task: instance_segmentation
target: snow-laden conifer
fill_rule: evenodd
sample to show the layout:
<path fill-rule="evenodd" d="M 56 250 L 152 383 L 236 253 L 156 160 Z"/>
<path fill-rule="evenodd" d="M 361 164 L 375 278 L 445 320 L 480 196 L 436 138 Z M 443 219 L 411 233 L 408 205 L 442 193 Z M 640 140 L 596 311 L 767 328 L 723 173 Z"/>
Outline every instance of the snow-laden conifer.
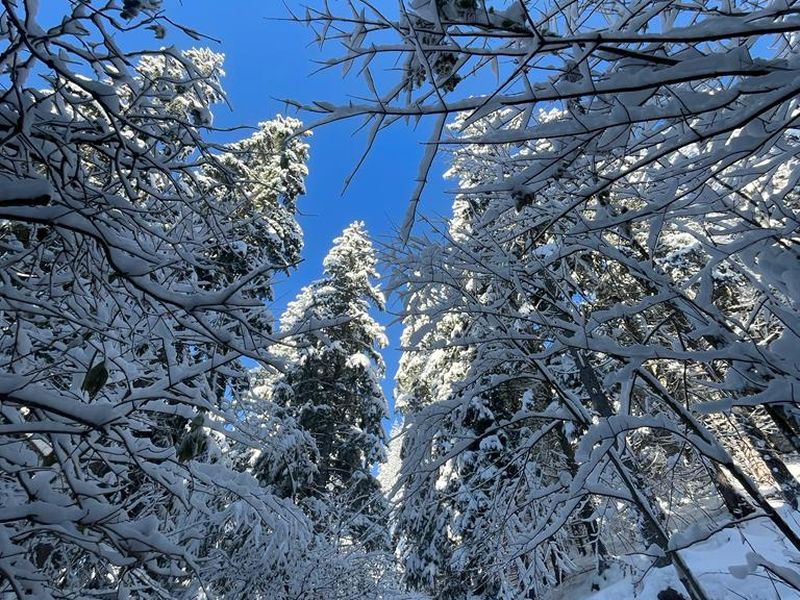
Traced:
<path fill-rule="evenodd" d="M 282 316 L 281 324 L 285 342 L 291 348 L 285 353 L 288 364 L 283 375 L 273 382 L 272 400 L 294 418 L 299 428 L 314 439 L 317 455 L 314 472 L 310 481 L 294 489 L 294 497 L 305 506 L 318 525 L 345 543 L 364 544 L 368 547 L 384 547 L 387 543 L 387 506 L 373 471 L 377 464 L 384 460 L 386 439 L 382 421 L 387 417 L 387 404 L 381 386 L 385 366 L 379 350 L 387 343 L 383 328 L 369 312 L 384 307 L 383 294 L 374 282 L 377 276 L 375 251 L 362 222 L 355 222 L 344 230 L 324 259 L 324 276 L 303 289 Z"/>

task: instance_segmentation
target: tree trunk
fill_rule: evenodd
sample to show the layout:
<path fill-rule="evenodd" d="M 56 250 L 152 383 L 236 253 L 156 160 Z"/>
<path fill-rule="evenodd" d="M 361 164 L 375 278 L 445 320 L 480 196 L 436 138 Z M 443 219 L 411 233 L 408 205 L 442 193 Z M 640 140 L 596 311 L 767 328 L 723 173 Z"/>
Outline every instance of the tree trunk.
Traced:
<path fill-rule="evenodd" d="M 646 542 L 660 548 L 663 553 L 663 559 L 656 560 L 655 566 L 664 566 L 671 562 L 687 592 L 692 600 L 710 600 L 678 551 L 669 549 L 669 536 L 665 526 L 666 518 L 656 501 L 647 483 L 641 476 L 632 456 L 626 452 L 621 456 L 616 448 L 609 452 L 610 459 L 635 502 L 643 518 L 642 533 Z M 606 419 L 614 415 L 614 411 L 601 386 L 595 371 L 584 354 L 573 348 L 571 352 L 578 366 L 580 379 L 591 399 L 595 412 Z"/>
<path fill-rule="evenodd" d="M 594 509 L 591 502 L 587 501 L 582 505 L 579 515 L 584 527 L 584 532 L 574 531 L 575 537 L 583 542 L 579 544 L 579 551 L 585 556 L 594 552 L 598 558 L 597 573 L 602 574 L 607 567 L 608 552 L 599 536 L 600 528 L 596 518 L 594 518 Z M 577 474 L 578 466 L 575 460 L 574 449 L 568 440 L 562 423 L 557 432 L 560 447 L 566 457 L 570 473 L 573 477 Z"/>
<path fill-rule="evenodd" d="M 755 509 L 752 506 L 739 492 L 732 484 L 718 463 L 714 462 L 708 467 L 715 487 L 720 495 L 728 511 L 734 518 L 739 519 L 753 513 Z"/>
<path fill-rule="evenodd" d="M 771 446 L 770 442 L 764 434 L 755 424 L 749 414 L 733 411 L 736 421 L 742 428 L 761 458 L 767 466 L 783 497 L 792 508 L 797 509 L 800 496 L 800 485 L 784 463 Z"/>
<path fill-rule="evenodd" d="M 781 405 L 771 404 L 766 404 L 764 408 L 775 424 L 794 452 L 800 453 L 800 424 L 787 408 Z"/>

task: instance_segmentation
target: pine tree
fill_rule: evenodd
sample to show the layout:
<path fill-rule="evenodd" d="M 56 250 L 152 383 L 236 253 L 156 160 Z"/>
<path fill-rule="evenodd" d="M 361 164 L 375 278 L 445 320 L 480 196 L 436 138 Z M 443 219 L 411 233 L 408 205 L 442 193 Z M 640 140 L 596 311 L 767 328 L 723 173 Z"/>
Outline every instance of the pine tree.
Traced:
<path fill-rule="evenodd" d="M 547 414 L 553 399 L 512 346 L 505 327 L 521 337 L 531 334 L 524 318 L 501 316 L 524 301 L 513 287 L 492 272 L 480 230 L 492 225 L 491 206 L 464 193 L 454 203 L 454 215 L 442 245 L 425 240 L 411 243 L 412 255 L 403 258 L 397 278 L 406 282 L 404 351 L 398 376 L 398 407 L 407 418 L 404 463 L 400 479 L 402 492 L 397 521 L 397 537 L 409 584 L 443 599 L 527 597 L 554 587 L 576 567 L 573 561 L 583 548 L 569 540 L 578 528 L 587 545 L 596 545 L 597 529 L 586 535 L 583 529 L 591 528 L 591 506 L 584 502 L 577 511 L 588 524 L 568 523 L 537 543 L 531 543 L 556 509 L 563 471 L 573 470 L 562 452 L 566 439 L 561 427 L 563 417 Z M 481 177 L 492 164 L 491 156 L 482 163 L 457 164 L 453 171 L 467 179 Z"/>
<path fill-rule="evenodd" d="M 288 365 L 283 375 L 273 383 L 272 400 L 294 417 L 298 426 L 314 440 L 318 456 L 312 481 L 306 486 L 298 486 L 294 493 L 321 527 L 328 530 L 341 540 L 362 543 L 367 547 L 384 547 L 387 539 L 387 506 L 373 471 L 376 465 L 384 460 L 386 439 L 382 421 L 387 417 L 387 404 L 380 383 L 385 368 L 379 349 L 387 343 L 383 329 L 370 314 L 370 308 L 384 308 L 384 296 L 373 281 L 377 276 L 375 252 L 362 222 L 355 222 L 345 229 L 324 259 L 324 277 L 304 288 L 288 307 L 281 320 L 286 344 L 293 348 L 287 353 Z"/>

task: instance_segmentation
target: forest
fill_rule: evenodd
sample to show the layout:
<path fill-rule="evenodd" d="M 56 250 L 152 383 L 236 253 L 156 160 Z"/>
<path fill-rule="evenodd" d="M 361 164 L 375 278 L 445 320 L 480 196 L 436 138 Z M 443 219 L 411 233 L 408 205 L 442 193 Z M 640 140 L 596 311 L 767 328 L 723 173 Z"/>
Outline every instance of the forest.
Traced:
<path fill-rule="evenodd" d="M 276 2 L 173 0 L 0 0 L 0 600 L 800 600 L 800 0 L 287 0 Z M 336 180 L 314 188 L 315 173 L 327 168 Z M 258 108 L 242 120 L 238 97 Z"/>

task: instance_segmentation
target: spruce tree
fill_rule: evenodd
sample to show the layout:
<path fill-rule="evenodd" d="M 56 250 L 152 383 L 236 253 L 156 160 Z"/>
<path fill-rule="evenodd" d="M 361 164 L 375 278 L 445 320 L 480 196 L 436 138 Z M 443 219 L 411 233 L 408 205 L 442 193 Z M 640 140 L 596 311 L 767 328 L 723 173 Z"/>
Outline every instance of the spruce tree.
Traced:
<path fill-rule="evenodd" d="M 282 328 L 289 346 L 287 370 L 273 383 L 273 401 L 293 415 L 299 427 L 313 437 L 318 453 L 316 471 L 308 485 L 297 487 L 294 495 L 308 510 L 321 529 L 327 530 L 340 541 L 358 543 L 374 548 L 385 545 L 388 533 L 384 523 L 387 507 L 372 469 L 385 459 L 386 440 L 382 422 L 387 415 L 387 404 L 380 383 L 385 367 L 379 350 L 387 343 L 383 328 L 370 314 L 370 308 L 384 308 L 384 297 L 374 281 L 377 276 L 375 251 L 362 222 L 355 222 L 345 229 L 324 260 L 324 276 L 302 290 L 282 316 Z"/>

